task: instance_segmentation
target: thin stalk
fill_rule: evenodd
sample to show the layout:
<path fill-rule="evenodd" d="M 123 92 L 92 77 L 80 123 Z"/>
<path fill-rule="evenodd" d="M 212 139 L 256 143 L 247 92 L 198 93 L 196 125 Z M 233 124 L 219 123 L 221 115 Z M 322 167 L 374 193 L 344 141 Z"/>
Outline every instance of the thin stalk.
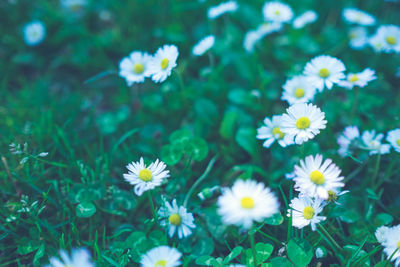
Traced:
<path fill-rule="evenodd" d="M 328 241 L 329 239 L 329 241 L 334 247 L 340 251 L 342 251 L 342 249 L 335 240 L 324 227 L 324 226 L 320 224 L 319 226 L 320 230 L 319 228 L 321 234 L 325 236 Z"/>
<path fill-rule="evenodd" d="M 282 244 L 282 242 L 276 238 L 258 229 L 257 232 L 261 233 L 260 234 L 265 236 L 266 237 L 279 244 Z"/>
<path fill-rule="evenodd" d="M 374 187 L 374 183 L 375 184 L 379 169 L 380 166 L 381 154 L 379 153 L 376 158 L 375 166 L 374 168 L 373 175 L 371 177 L 371 187 Z"/>
<path fill-rule="evenodd" d="M 250 233 L 250 240 L 251 246 L 253 257 L 254 267 L 257 267 L 257 257 L 256 257 L 257 255 L 255 247 L 255 243 L 254 234 L 253 232 L 251 235 Z"/>
<path fill-rule="evenodd" d="M 148 197 L 151 207 L 153 216 L 155 220 L 155 223 L 158 224 L 158 220 L 157 213 L 155 209 L 155 207 L 152 196 L 151 190 L 146 191 L 148 192 Z"/>

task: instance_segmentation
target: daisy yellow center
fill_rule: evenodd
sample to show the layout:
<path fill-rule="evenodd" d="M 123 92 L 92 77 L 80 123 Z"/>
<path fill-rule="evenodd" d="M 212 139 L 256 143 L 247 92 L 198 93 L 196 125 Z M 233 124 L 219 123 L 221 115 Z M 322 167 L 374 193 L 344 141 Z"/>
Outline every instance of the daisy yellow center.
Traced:
<path fill-rule="evenodd" d="M 310 206 L 306 206 L 303 211 L 303 215 L 306 220 L 311 220 L 314 216 L 315 212 L 313 208 Z"/>
<path fill-rule="evenodd" d="M 399 145 L 400 147 L 400 139 L 399 139 L 396 141 L 397 145 Z"/>
<path fill-rule="evenodd" d="M 301 118 L 297 119 L 296 123 L 296 127 L 299 129 L 305 129 L 309 127 L 311 122 L 310 123 L 310 119 L 306 117 L 299 117 Z"/>
<path fill-rule="evenodd" d="M 351 75 L 351 78 L 350 76 L 349 81 L 353 83 L 359 80 L 358 76 L 354 74 L 355 75 Z"/>
<path fill-rule="evenodd" d="M 397 246 L 400 250 L 400 240 L 397 244 Z"/>
<path fill-rule="evenodd" d="M 275 138 L 279 137 L 279 139 L 282 139 L 283 138 L 285 134 L 281 131 L 279 127 L 275 127 L 274 129 L 273 127 L 272 133 Z"/>
<path fill-rule="evenodd" d="M 153 177 L 152 172 L 148 169 L 142 169 L 139 173 L 138 177 L 142 180 L 142 181 L 147 182 L 151 181 Z"/>
<path fill-rule="evenodd" d="M 159 260 L 155 263 L 155 267 L 165 267 L 167 263 L 167 261 L 165 260 Z"/>
<path fill-rule="evenodd" d="M 295 97 L 298 98 L 302 98 L 305 94 L 305 92 L 303 88 L 297 88 L 294 93 Z"/>
<path fill-rule="evenodd" d="M 143 74 L 144 68 L 143 64 L 139 63 L 137 63 L 135 64 L 133 69 L 136 74 L 141 74 L 142 72 Z"/>
<path fill-rule="evenodd" d="M 322 78 L 326 78 L 330 75 L 330 71 L 326 68 L 321 68 L 319 71 L 319 76 Z"/>
<path fill-rule="evenodd" d="M 169 60 L 167 58 L 163 58 L 165 59 L 162 59 L 161 63 L 161 67 L 164 71 L 168 66 L 169 64 Z"/>
<path fill-rule="evenodd" d="M 386 42 L 391 45 L 395 45 L 397 42 L 396 38 L 393 36 L 387 36 L 386 38 Z"/>
<path fill-rule="evenodd" d="M 328 193 L 328 201 L 333 202 L 331 201 L 336 201 L 337 199 L 337 194 L 331 190 L 329 190 Z"/>
<path fill-rule="evenodd" d="M 311 172 L 310 176 L 310 180 L 315 184 L 320 185 L 324 184 L 325 180 L 324 176 L 323 175 L 320 171 L 316 170 L 312 172 Z"/>
<path fill-rule="evenodd" d="M 275 15 L 280 15 L 280 11 L 278 10 L 276 10 L 275 13 Z"/>
<path fill-rule="evenodd" d="M 241 207 L 245 209 L 250 209 L 254 208 L 255 204 L 253 198 L 249 197 L 243 197 L 241 200 Z"/>
<path fill-rule="evenodd" d="M 168 221 L 169 219 L 169 223 L 173 225 L 178 226 L 181 224 L 181 218 L 179 214 L 172 214 L 171 216 L 170 214 Z"/>

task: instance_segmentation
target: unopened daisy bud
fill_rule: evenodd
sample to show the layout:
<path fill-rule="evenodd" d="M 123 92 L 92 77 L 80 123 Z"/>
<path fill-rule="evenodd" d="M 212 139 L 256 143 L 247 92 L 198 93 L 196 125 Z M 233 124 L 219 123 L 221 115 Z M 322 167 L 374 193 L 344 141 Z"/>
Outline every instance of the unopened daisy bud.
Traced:
<path fill-rule="evenodd" d="M 322 246 L 318 246 L 315 251 L 315 254 L 316 258 L 323 258 L 327 256 L 327 252 L 326 248 Z"/>
<path fill-rule="evenodd" d="M 220 189 L 220 187 L 219 186 L 215 186 L 211 188 L 204 188 L 199 194 L 198 192 L 198 197 L 203 201 L 212 197 L 212 196 L 215 191 Z"/>

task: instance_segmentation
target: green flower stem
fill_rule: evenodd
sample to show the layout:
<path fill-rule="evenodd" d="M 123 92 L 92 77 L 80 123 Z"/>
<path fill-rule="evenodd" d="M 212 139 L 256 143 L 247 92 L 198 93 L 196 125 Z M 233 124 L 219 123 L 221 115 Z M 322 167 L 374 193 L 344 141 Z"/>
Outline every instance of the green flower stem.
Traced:
<path fill-rule="evenodd" d="M 350 125 L 352 122 L 354 117 L 357 110 L 359 94 L 359 87 L 357 86 L 355 86 L 353 90 L 354 92 L 354 98 L 351 112 L 350 119 Z"/>
<path fill-rule="evenodd" d="M 158 219 L 157 212 L 156 212 L 152 196 L 151 190 L 146 191 L 148 192 L 148 197 L 151 207 L 153 216 L 155 220 L 155 223 L 158 224 Z"/>
<path fill-rule="evenodd" d="M 379 153 L 376 158 L 375 166 L 374 169 L 373 173 L 371 177 L 371 187 L 374 187 L 378 173 L 380 165 L 381 155 L 380 153 Z"/>
<path fill-rule="evenodd" d="M 261 233 L 260 234 L 265 236 L 266 237 L 279 244 L 282 244 L 282 242 L 276 238 L 258 229 L 257 228 L 257 232 Z"/>
<path fill-rule="evenodd" d="M 324 227 L 323 225 L 319 224 L 319 233 L 329 241 L 332 246 L 340 252 L 342 249 L 335 240 Z"/>
<path fill-rule="evenodd" d="M 255 231 L 249 235 L 250 239 L 251 246 L 253 257 L 254 267 L 257 267 L 257 255 L 255 247 L 255 239 L 254 237 Z"/>
<path fill-rule="evenodd" d="M 185 198 L 183 205 L 184 207 L 188 207 L 187 206 L 188 201 L 196 187 L 206 178 L 213 167 L 214 164 L 218 157 L 217 155 L 213 157 L 208 164 L 205 171 L 203 173 L 196 181 L 189 190 Z"/>

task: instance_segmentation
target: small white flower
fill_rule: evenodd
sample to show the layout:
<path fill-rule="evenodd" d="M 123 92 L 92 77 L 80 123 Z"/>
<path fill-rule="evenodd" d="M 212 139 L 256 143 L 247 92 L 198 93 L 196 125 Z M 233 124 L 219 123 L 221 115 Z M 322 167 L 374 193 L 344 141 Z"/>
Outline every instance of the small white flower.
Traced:
<path fill-rule="evenodd" d="M 376 23 L 376 19 L 371 15 L 366 12 L 363 11 L 355 8 L 345 8 L 342 15 L 347 22 L 361 25 L 366 26 L 370 26 L 375 24 Z"/>
<path fill-rule="evenodd" d="M 378 51 L 382 51 L 388 53 L 394 52 L 396 53 L 400 53 L 400 27 L 399 27 L 395 25 L 383 25 L 378 28 L 378 29 L 375 35 L 370 39 L 370 43 L 373 47 L 374 49 Z"/>
<path fill-rule="evenodd" d="M 283 87 L 284 90 L 281 98 L 282 100 L 286 100 L 290 105 L 297 103 L 306 103 L 312 101 L 316 92 L 315 87 L 314 87 L 308 82 L 306 77 L 301 75 L 299 75 L 287 80 Z"/>
<path fill-rule="evenodd" d="M 265 187 L 263 183 L 258 183 L 253 180 L 237 180 L 231 189 L 227 188 L 223 189 L 222 194 L 218 199 L 218 212 L 224 223 L 229 225 L 232 224 L 237 226 L 241 226 L 246 229 L 250 229 L 254 221 L 261 222 L 265 219 L 275 214 L 279 211 L 279 204 L 277 199 L 270 189 Z"/>
<path fill-rule="evenodd" d="M 234 1 L 227 1 L 229 2 L 220 3 L 219 5 L 210 7 L 208 10 L 208 11 L 207 15 L 209 19 L 213 19 L 217 18 L 222 15 L 226 13 L 228 13 L 235 12 L 238 8 L 238 4 Z"/>
<path fill-rule="evenodd" d="M 210 49 L 214 46 L 215 40 L 215 36 L 213 35 L 209 35 L 201 40 L 193 47 L 192 52 L 195 56 L 200 56 L 204 54 Z"/>
<path fill-rule="evenodd" d="M 273 115 L 275 116 L 272 116 L 272 120 L 267 117 L 264 120 L 264 125 L 257 129 L 257 139 L 261 140 L 265 139 L 265 142 L 263 144 L 264 147 L 268 148 L 276 141 L 283 147 L 285 147 L 294 143 L 293 140 L 293 136 L 288 135 L 282 132 L 280 128 L 281 126 L 281 116 L 277 115 Z"/>
<path fill-rule="evenodd" d="M 344 130 L 342 134 L 338 137 L 337 142 L 338 143 L 340 147 L 338 151 L 338 153 L 341 157 L 345 157 L 353 151 L 350 150 L 352 142 L 353 142 L 359 138 L 360 136 L 359 130 L 358 130 L 357 126 L 347 126 Z"/>
<path fill-rule="evenodd" d="M 288 113 L 282 114 L 281 131 L 287 134 L 294 136 L 296 144 L 301 144 L 311 139 L 320 132 L 321 129 L 325 129 L 327 121 L 325 119 L 325 113 L 320 110 L 317 106 L 310 104 L 302 103 L 298 103 L 289 107 L 286 111 Z"/>
<path fill-rule="evenodd" d="M 160 225 L 164 226 L 168 225 L 168 232 L 170 237 L 172 238 L 176 231 L 178 236 L 181 239 L 186 237 L 192 234 L 192 230 L 189 228 L 196 228 L 195 224 L 193 223 L 194 219 L 192 213 L 188 213 L 185 207 L 177 205 L 176 198 L 172 202 L 172 206 L 169 202 L 165 201 L 163 206 L 159 209 L 158 214 L 160 218 Z"/>
<path fill-rule="evenodd" d="M 73 249 L 70 257 L 67 252 L 63 250 L 59 251 L 59 254 L 62 260 L 59 260 L 59 259 L 55 257 L 51 257 L 49 261 L 50 261 L 50 264 L 45 266 L 50 267 L 92 267 L 96 266 L 91 262 L 91 259 L 90 254 L 87 249 L 83 248 L 79 248 L 81 249 Z"/>
<path fill-rule="evenodd" d="M 135 83 L 140 83 L 144 82 L 146 77 L 150 77 L 151 73 L 149 65 L 153 57 L 146 52 L 134 51 L 129 56 L 122 59 L 119 65 L 119 76 L 123 77 L 126 81 L 128 86 L 132 86 Z"/>
<path fill-rule="evenodd" d="M 150 250 L 144 255 L 142 257 L 140 263 L 141 263 L 141 267 L 175 267 L 181 265 L 181 263 L 180 259 L 182 255 L 176 248 L 172 248 L 167 246 L 160 246 L 154 248 Z"/>
<path fill-rule="evenodd" d="M 300 229 L 310 224 L 313 231 L 317 230 L 316 229 L 316 225 L 322 221 L 326 219 L 326 217 L 317 215 L 322 212 L 323 208 L 323 200 L 318 198 L 314 200 L 306 196 L 300 196 L 297 198 L 292 199 L 289 205 L 292 209 L 288 209 L 288 213 L 287 216 L 290 217 L 292 212 L 292 225 Z"/>
<path fill-rule="evenodd" d="M 302 28 L 306 25 L 315 22 L 318 18 L 318 16 L 316 12 L 312 10 L 311 10 L 304 12 L 304 13 L 296 18 L 295 19 L 293 22 L 293 27 L 297 29 Z"/>
<path fill-rule="evenodd" d="M 326 249 L 322 247 L 317 247 L 315 251 L 315 254 L 316 258 L 324 258 L 327 254 Z"/>
<path fill-rule="evenodd" d="M 309 61 L 306 65 L 304 70 L 304 74 L 308 79 L 310 83 L 321 91 L 323 90 L 324 86 L 328 89 L 332 88 L 334 83 L 335 84 L 345 77 L 344 73 L 343 73 L 346 69 L 343 63 L 337 58 L 325 55 L 324 55 L 313 58 L 310 62 Z"/>
<path fill-rule="evenodd" d="M 389 131 L 386 139 L 391 145 L 394 149 L 395 151 L 400 153 L 400 128 L 399 128 L 397 129 L 396 129 Z"/>
<path fill-rule="evenodd" d="M 24 39 L 25 43 L 30 46 L 34 46 L 37 45 L 42 42 L 46 35 L 46 30 L 44 24 L 40 21 L 36 20 L 25 25 L 23 29 Z"/>
<path fill-rule="evenodd" d="M 385 228 L 380 230 L 383 236 L 379 238 L 377 237 L 378 240 L 381 239 L 380 243 L 383 245 L 385 254 L 386 254 L 388 259 L 392 256 L 391 261 L 394 261 L 394 266 L 396 267 L 400 266 L 400 225 L 399 225 L 388 228 Z"/>
<path fill-rule="evenodd" d="M 162 184 L 163 180 L 169 177 L 169 171 L 165 170 L 166 166 L 162 161 L 157 160 L 146 167 L 143 158 L 141 157 L 139 162 L 133 162 L 127 165 L 128 173 L 123 175 L 126 181 L 135 186 L 134 189 L 135 193 L 140 197 L 145 191 L 153 189 L 157 186 L 159 186 Z"/>
<path fill-rule="evenodd" d="M 295 183 L 294 189 L 302 194 L 306 195 L 310 197 L 317 197 L 322 199 L 327 200 L 329 196 L 329 191 L 336 192 L 340 188 L 344 186 L 344 183 L 340 182 L 345 178 L 342 176 L 340 176 L 341 170 L 333 163 L 331 159 L 326 159 L 323 163 L 323 158 L 321 154 L 317 154 L 314 158 L 312 155 L 306 157 L 304 161 L 300 159 L 300 166 L 296 165 L 294 168 L 295 178 L 293 179 Z"/>
<path fill-rule="evenodd" d="M 348 35 L 350 40 L 350 47 L 357 50 L 364 48 L 368 43 L 368 35 L 366 28 L 364 27 L 358 26 L 360 27 L 355 27 L 351 28 Z"/>
<path fill-rule="evenodd" d="M 359 73 L 351 73 L 347 74 L 346 79 L 339 82 L 339 85 L 347 89 L 353 89 L 354 86 L 357 86 L 361 88 L 366 86 L 369 82 L 374 80 L 378 78 L 375 75 L 375 71 L 371 69 L 368 68 Z"/>
<path fill-rule="evenodd" d="M 362 143 L 362 148 L 369 150 L 369 155 L 380 154 L 386 154 L 390 152 L 390 145 L 388 144 L 382 144 L 381 142 L 384 136 L 385 135 L 381 133 L 377 134 L 375 130 L 370 130 L 372 131 L 364 131 L 361 137 Z"/>
<path fill-rule="evenodd" d="M 151 77 L 153 81 L 157 83 L 165 81 L 167 77 L 171 75 L 172 69 L 177 65 L 176 62 L 179 54 L 178 49 L 175 45 L 165 45 L 162 47 L 158 48 L 153 58 L 150 62 L 149 67 L 152 75 Z"/>
<path fill-rule="evenodd" d="M 265 21 L 269 21 L 281 23 L 285 23 L 290 21 L 293 17 L 293 13 L 291 7 L 288 5 L 277 1 L 273 1 L 271 2 L 266 2 L 263 7 L 263 11 L 264 19 Z"/>
<path fill-rule="evenodd" d="M 387 238 L 387 234 L 389 229 L 390 228 L 386 226 L 382 226 L 378 228 L 377 227 L 375 234 L 375 236 L 379 243 L 383 243 L 385 242 Z"/>
<path fill-rule="evenodd" d="M 255 30 L 248 31 L 245 35 L 243 43 L 243 47 L 244 47 L 246 51 L 250 53 L 254 51 L 254 47 L 256 43 L 267 35 L 274 32 L 278 31 L 283 28 L 281 23 L 273 23 L 265 22 L 258 26 L 259 27 Z"/>

